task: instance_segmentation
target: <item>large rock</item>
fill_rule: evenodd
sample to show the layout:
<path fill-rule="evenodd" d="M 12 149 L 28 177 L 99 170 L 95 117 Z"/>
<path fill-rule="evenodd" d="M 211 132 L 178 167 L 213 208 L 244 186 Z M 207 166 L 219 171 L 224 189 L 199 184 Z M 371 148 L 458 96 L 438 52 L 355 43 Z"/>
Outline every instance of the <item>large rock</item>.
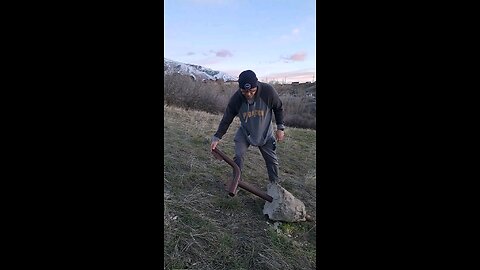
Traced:
<path fill-rule="evenodd" d="M 272 220 L 276 220 L 289 222 L 293 222 L 306 221 L 306 216 L 307 216 L 304 203 L 295 197 L 289 192 L 278 184 L 269 183 L 267 187 L 267 194 L 271 196 L 273 199 L 271 203 L 267 201 L 264 206 L 263 213 L 267 215 Z"/>

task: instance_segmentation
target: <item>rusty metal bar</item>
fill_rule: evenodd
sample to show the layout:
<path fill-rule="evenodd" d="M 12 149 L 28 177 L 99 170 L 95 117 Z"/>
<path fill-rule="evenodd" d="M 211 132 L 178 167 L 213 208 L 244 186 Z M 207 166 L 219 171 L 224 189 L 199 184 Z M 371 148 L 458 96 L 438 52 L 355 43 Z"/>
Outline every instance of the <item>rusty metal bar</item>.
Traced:
<path fill-rule="evenodd" d="M 249 184 L 244 181 L 240 181 L 238 184 L 238 186 L 256 195 L 269 202 L 272 202 L 273 198 L 264 192 Z"/>
<path fill-rule="evenodd" d="M 231 197 L 235 196 L 236 190 L 238 186 L 258 196 L 267 201 L 272 202 L 273 198 L 264 192 L 258 189 L 252 185 L 247 183 L 244 181 L 240 181 L 240 176 L 241 172 L 237 164 L 231 159 L 217 148 L 212 150 L 212 154 L 219 160 L 223 160 L 233 167 L 234 176 L 233 180 L 228 183 L 227 189 Z"/>
<path fill-rule="evenodd" d="M 212 150 L 212 153 L 217 159 L 222 160 L 222 159 L 229 164 L 233 168 L 233 172 L 234 176 L 232 181 L 228 184 L 227 189 L 229 193 L 230 196 L 235 196 L 237 187 L 240 179 L 240 176 L 241 172 L 237 164 L 231 159 L 217 148 L 216 148 Z"/>

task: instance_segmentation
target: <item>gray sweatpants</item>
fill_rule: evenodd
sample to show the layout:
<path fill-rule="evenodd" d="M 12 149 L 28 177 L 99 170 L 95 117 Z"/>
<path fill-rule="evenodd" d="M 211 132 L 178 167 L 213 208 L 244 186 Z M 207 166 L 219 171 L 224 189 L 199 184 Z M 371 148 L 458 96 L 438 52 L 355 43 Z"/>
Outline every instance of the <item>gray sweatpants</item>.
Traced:
<path fill-rule="evenodd" d="M 258 147 L 265 161 L 266 166 L 269 180 L 273 183 L 278 183 L 278 170 L 279 164 L 277 156 L 275 151 L 276 149 L 276 141 L 273 136 L 268 139 L 264 146 L 258 146 Z M 239 167 L 242 171 L 244 160 L 244 156 L 250 144 L 245 136 L 241 130 L 237 130 L 234 140 L 235 144 L 235 152 L 234 161 Z"/>

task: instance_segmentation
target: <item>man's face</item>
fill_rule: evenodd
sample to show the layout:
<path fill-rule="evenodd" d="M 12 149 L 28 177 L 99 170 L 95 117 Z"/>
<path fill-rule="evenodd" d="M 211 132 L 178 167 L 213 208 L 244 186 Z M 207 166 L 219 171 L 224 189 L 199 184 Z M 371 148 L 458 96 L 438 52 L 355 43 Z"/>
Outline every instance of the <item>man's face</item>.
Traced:
<path fill-rule="evenodd" d="M 242 89 L 240 89 L 242 93 L 247 99 L 251 100 L 255 94 L 257 90 L 257 87 L 253 88 L 252 88 L 248 90 Z"/>

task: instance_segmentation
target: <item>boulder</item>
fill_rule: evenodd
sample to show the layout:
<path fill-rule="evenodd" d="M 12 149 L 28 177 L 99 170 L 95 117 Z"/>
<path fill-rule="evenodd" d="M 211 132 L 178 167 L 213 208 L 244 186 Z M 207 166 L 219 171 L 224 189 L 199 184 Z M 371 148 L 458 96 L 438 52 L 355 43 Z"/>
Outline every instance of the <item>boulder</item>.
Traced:
<path fill-rule="evenodd" d="M 289 192 L 278 184 L 269 183 L 267 187 L 267 194 L 271 196 L 273 199 L 271 203 L 267 201 L 264 206 L 263 214 L 268 215 L 269 219 L 274 220 L 280 221 L 293 222 L 306 221 L 307 216 L 304 203 L 295 197 Z"/>

